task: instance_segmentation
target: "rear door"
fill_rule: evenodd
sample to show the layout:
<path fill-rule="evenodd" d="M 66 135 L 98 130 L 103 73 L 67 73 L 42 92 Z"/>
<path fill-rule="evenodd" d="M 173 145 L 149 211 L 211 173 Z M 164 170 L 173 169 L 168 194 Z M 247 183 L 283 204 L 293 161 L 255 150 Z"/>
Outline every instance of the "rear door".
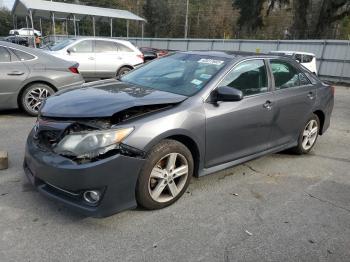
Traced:
<path fill-rule="evenodd" d="M 219 85 L 233 87 L 242 91 L 244 95 L 243 100 L 236 102 L 205 103 L 206 123 L 206 167 L 210 167 L 228 162 L 266 150 L 271 147 L 269 139 L 274 118 L 273 111 L 273 94 L 271 91 L 265 63 L 264 59 L 255 59 L 242 62 L 235 66 L 231 72 L 227 74 Z"/>
<path fill-rule="evenodd" d="M 96 70 L 96 76 L 100 78 L 107 78 L 116 77 L 118 69 L 122 66 L 122 60 L 123 58 L 118 49 L 117 43 L 113 41 L 97 40 L 95 42 Z"/>
<path fill-rule="evenodd" d="M 27 67 L 23 64 L 17 56 L 4 46 L 0 46 L 0 108 L 6 108 L 13 107 L 14 104 L 16 104 L 17 94 L 21 86 L 23 81 L 27 78 L 29 71 Z"/>
<path fill-rule="evenodd" d="M 69 48 L 70 52 L 70 56 L 69 60 L 78 62 L 79 64 L 79 70 L 83 77 L 86 78 L 95 78 L 96 65 L 94 49 L 94 41 L 92 40 L 83 40 Z"/>
<path fill-rule="evenodd" d="M 301 130 L 311 113 L 316 99 L 316 92 L 315 87 L 304 74 L 300 69 L 293 65 L 290 61 L 282 59 L 270 59 L 270 66 L 274 82 L 274 98 L 275 104 L 273 108 L 275 117 L 275 123 L 273 126 L 271 135 L 273 146 L 278 146 L 290 143 L 296 141 Z"/>

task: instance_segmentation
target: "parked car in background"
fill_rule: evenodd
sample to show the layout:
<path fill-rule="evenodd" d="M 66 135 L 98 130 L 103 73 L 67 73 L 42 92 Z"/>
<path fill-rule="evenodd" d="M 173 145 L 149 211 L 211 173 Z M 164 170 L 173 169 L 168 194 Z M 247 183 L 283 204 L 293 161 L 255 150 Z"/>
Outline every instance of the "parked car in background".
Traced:
<path fill-rule="evenodd" d="M 198 51 L 176 53 L 146 64 L 121 77 L 120 81 L 113 79 L 86 84 L 84 88 L 60 93 L 51 97 L 45 101 L 36 124 L 28 137 L 24 163 L 25 172 L 30 180 L 43 194 L 92 216 L 106 216 L 122 210 L 135 207 L 137 203 L 148 209 L 158 209 L 171 205 L 183 195 L 193 175 L 200 176 L 215 172 L 261 156 L 291 148 L 298 154 L 308 154 L 316 143 L 318 136 L 323 134 L 329 126 L 334 100 L 334 88 L 321 82 L 318 78 L 292 59 L 283 56 L 261 55 L 233 52 Z"/>
<path fill-rule="evenodd" d="M 270 54 L 276 54 L 290 56 L 308 69 L 313 73 L 316 75 L 317 75 L 317 62 L 316 55 L 312 53 L 303 52 L 297 51 L 271 51 Z"/>
<path fill-rule="evenodd" d="M 78 70 L 78 64 L 66 61 L 47 54 L 41 51 L 6 42 L 0 41 L 0 109 L 9 109 L 19 107 L 30 115 L 37 115 L 39 109 L 43 101 L 49 96 L 62 89 L 82 84 L 84 81 Z"/>
<path fill-rule="evenodd" d="M 28 39 L 25 37 L 23 37 L 15 35 L 13 36 L 9 36 L 4 39 L 5 41 L 16 44 L 28 47 L 29 46 Z"/>
<path fill-rule="evenodd" d="M 36 35 L 40 37 L 42 36 L 42 33 L 39 31 L 34 29 L 34 30 L 31 28 L 22 28 L 20 29 L 13 29 L 9 31 L 9 35 L 13 35 L 26 36 L 32 36 Z"/>
<path fill-rule="evenodd" d="M 102 38 L 81 38 L 77 39 L 68 39 L 50 47 L 48 53 L 57 57 L 70 61 L 77 61 L 80 65 L 79 69 L 81 73 L 86 80 L 90 80 L 108 78 L 119 76 L 125 74 L 144 62 L 142 53 L 133 45 L 127 41 Z"/>
<path fill-rule="evenodd" d="M 147 62 L 166 55 L 169 53 L 167 50 L 153 48 L 147 47 L 140 47 L 139 50 L 143 53 L 144 57 L 144 61 Z"/>

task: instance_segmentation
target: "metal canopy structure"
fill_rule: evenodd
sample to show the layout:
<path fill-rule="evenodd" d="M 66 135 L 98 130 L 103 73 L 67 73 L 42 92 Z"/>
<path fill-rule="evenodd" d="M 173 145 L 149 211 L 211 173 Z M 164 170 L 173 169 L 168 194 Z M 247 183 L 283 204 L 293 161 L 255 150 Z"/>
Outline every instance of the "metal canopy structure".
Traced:
<path fill-rule="evenodd" d="M 76 29 L 76 21 L 84 18 L 88 16 L 92 17 L 93 34 L 96 35 L 95 30 L 95 17 L 99 17 L 99 21 L 109 21 L 111 29 L 111 36 L 113 36 L 113 19 L 122 19 L 126 20 L 127 32 L 127 38 L 129 31 L 129 20 L 140 21 L 142 26 L 142 33 L 143 31 L 143 27 L 146 20 L 126 10 L 96 7 L 83 5 L 73 4 L 40 0 L 16 0 L 13 7 L 12 12 L 13 15 L 19 17 L 30 17 L 32 30 L 33 28 L 33 17 L 36 16 L 42 18 L 52 19 L 53 28 L 53 32 L 55 36 L 55 19 L 69 19 L 74 21 L 74 27 L 75 35 L 77 34 Z"/>

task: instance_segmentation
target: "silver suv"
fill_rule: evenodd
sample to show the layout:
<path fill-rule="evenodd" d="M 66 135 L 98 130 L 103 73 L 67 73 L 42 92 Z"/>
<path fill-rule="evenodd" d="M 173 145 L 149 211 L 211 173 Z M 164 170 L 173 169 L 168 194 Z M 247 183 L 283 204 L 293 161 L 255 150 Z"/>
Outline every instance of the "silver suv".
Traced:
<path fill-rule="evenodd" d="M 70 61 L 75 61 L 79 63 L 80 67 L 79 69 L 84 78 L 87 80 L 110 78 L 122 75 L 133 69 L 136 66 L 144 62 L 142 52 L 137 49 L 134 45 L 127 41 L 104 38 L 81 38 L 77 39 L 67 39 L 58 43 L 55 45 L 51 46 L 47 52 L 60 58 Z"/>

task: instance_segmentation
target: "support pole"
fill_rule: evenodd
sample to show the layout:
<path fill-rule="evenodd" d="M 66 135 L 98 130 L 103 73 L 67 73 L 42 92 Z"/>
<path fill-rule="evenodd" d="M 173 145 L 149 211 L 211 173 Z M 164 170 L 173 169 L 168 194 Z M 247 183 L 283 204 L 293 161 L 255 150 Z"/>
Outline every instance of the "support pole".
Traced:
<path fill-rule="evenodd" d="M 93 26 L 93 34 L 94 38 L 96 35 L 95 22 L 95 18 L 96 17 L 92 16 Z"/>
<path fill-rule="evenodd" d="M 110 36 L 113 37 L 113 20 L 114 19 L 110 18 Z"/>
<path fill-rule="evenodd" d="M 127 28 L 127 40 L 129 37 L 129 21 L 128 19 L 126 24 Z"/>
<path fill-rule="evenodd" d="M 56 36 L 55 21 L 55 13 L 53 12 L 51 13 L 52 19 L 52 23 L 54 38 L 54 42 L 56 42 Z"/>
<path fill-rule="evenodd" d="M 142 45 L 143 47 L 144 35 L 144 22 L 141 22 L 141 31 Z"/>
<path fill-rule="evenodd" d="M 42 18 L 41 17 L 39 18 L 40 30 L 40 31 L 43 36 L 42 23 Z"/>
<path fill-rule="evenodd" d="M 30 8 L 29 13 L 31 23 L 31 27 L 33 35 L 33 40 L 34 48 L 36 48 L 36 38 L 34 32 L 34 28 L 33 15 L 32 11 Z"/>
<path fill-rule="evenodd" d="M 68 31 L 68 19 L 66 18 L 65 22 L 65 26 L 67 37 L 69 36 Z"/>
<path fill-rule="evenodd" d="M 186 39 L 188 36 L 188 23 L 189 7 L 189 0 L 187 0 L 186 7 L 186 12 L 185 25 L 185 29 L 184 38 Z"/>
<path fill-rule="evenodd" d="M 77 31 L 76 22 L 76 18 L 74 13 L 73 17 L 74 27 L 74 32 L 75 38 L 77 35 Z"/>

